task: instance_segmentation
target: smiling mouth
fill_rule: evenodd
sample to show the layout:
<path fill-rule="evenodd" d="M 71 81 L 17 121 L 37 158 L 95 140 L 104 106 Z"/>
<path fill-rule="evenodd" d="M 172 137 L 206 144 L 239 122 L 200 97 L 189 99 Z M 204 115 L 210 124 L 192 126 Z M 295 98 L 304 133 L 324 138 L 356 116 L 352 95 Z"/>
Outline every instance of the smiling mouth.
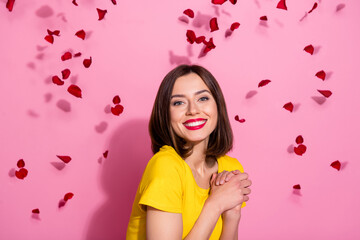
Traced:
<path fill-rule="evenodd" d="M 205 119 L 197 119 L 195 120 L 189 120 L 182 124 L 188 129 L 191 130 L 196 130 L 200 129 L 206 124 L 207 120 Z"/>

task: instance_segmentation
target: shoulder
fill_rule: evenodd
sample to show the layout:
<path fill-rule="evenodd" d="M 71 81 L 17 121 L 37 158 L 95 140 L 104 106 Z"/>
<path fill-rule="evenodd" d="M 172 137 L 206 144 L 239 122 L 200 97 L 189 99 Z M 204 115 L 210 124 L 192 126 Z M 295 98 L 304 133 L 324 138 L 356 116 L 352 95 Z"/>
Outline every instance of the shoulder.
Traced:
<path fill-rule="evenodd" d="M 242 164 L 235 158 L 231 157 L 227 155 L 225 155 L 220 157 L 219 156 L 218 161 L 219 165 L 221 165 L 223 171 L 224 170 L 231 171 L 236 170 L 240 170 L 240 172 L 244 172 L 244 170 Z"/>
<path fill-rule="evenodd" d="M 183 160 L 176 152 L 172 147 L 166 145 L 160 148 L 160 149 L 149 161 L 145 171 L 149 172 L 160 173 L 167 173 L 182 172 L 184 169 Z"/>

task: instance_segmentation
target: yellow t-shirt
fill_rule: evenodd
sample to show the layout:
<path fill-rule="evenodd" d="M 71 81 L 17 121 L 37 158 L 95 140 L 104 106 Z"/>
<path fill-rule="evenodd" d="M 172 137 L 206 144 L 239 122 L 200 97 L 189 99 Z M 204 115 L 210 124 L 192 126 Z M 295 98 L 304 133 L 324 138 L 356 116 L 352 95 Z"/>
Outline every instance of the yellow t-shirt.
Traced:
<path fill-rule="evenodd" d="M 150 206 L 163 211 L 182 214 L 183 226 L 183 230 L 182 239 L 184 239 L 193 227 L 200 214 L 206 199 L 208 198 L 210 189 L 203 189 L 198 186 L 194 178 L 191 170 L 187 163 L 180 157 L 172 147 L 165 145 L 150 159 L 144 172 L 135 197 L 126 236 L 127 240 L 146 240 L 146 213 L 144 205 Z M 217 159 L 218 165 L 218 172 L 227 171 L 232 171 L 237 169 L 243 172 L 243 167 L 236 159 L 225 155 Z M 222 229 L 222 220 L 220 216 L 210 238 L 218 240 L 220 237 Z M 245 204 L 243 202 L 242 208 Z"/>

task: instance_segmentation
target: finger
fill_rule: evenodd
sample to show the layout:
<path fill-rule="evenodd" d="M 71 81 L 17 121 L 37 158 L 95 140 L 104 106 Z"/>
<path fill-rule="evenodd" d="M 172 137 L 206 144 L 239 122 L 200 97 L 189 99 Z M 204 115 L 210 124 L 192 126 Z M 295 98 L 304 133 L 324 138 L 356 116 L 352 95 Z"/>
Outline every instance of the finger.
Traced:
<path fill-rule="evenodd" d="M 244 195 L 243 198 L 244 200 L 242 201 L 247 202 L 249 199 L 250 198 L 246 195 Z"/>
<path fill-rule="evenodd" d="M 246 173 L 239 173 L 241 174 L 237 174 L 237 178 L 238 176 L 240 180 L 244 180 L 248 179 L 248 174 Z"/>
<path fill-rule="evenodd" d="M 247 180 L 241 180 L 240 184 L 242 188 L 243 187 L 247 187 L 251 186 L 252 183 L 251 180 L 245 179 Z"/>
<path fill-rule="evenodd" d="M 236 175 L 242 172 L 239 171 L 241 170 L 235 170 L 231 171 L 231 172 Z"/>
<path fill-rule="evenodd" d="M 234 175 L 230 172 L 226 172 L 221 176 L 220 181 L 220 183 L 221 185 L 225 183 L 226 179 L 229 175 Z"/>
<path fill-rule="evenodd" d="M 216 185 L 219 185 L 220 184 L 220 180 L 222 176 L 224 173 L 224 171 L 219 173 L 218 174 L 216 178 Z"/>
<path fill-rule="evenodd" d="M 230 173 L 226 176 L 225 181 L 227 182 L 234 176 L 240 174 L 238 173 L 242 173 L 238 170 L 236 170 L 229 172 Z"/>
<path fill-rule="evenodd" d="M 243 190 L 242 188 L 242 193 L 245 195 L 247 195 L 251 193 L 251 189 L 249 188 L 244 188 Z"/>
<path fill-rule="evenodd" d="M 217 177 L 217 173 L 213 173 L 211 176 L 210 181 L 210 182 L 211 187 L 214 183 Z"/>

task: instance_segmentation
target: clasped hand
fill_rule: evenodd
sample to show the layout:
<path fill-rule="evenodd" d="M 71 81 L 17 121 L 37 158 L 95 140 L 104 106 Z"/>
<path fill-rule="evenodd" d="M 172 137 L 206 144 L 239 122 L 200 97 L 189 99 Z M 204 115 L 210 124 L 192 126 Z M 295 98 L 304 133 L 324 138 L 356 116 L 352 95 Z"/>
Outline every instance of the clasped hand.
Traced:
<path fill-rule="evenodd" d="M 242 203 L 249 201 L 249 195 L 251 191 L 249 187 L 252 182 L 248 178 L 248 173 L 242 173 L 238 170 L 228 172 L 227 170 L 220 173 L 214 173 L 211 178 L 210 182 L 211 190 L 209 198 L 216 202 L 220 208 L 223 216 L 225 215 L 233 217 L 240 217 L 241 207 Z"/>

